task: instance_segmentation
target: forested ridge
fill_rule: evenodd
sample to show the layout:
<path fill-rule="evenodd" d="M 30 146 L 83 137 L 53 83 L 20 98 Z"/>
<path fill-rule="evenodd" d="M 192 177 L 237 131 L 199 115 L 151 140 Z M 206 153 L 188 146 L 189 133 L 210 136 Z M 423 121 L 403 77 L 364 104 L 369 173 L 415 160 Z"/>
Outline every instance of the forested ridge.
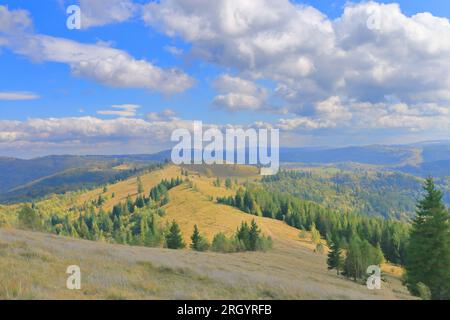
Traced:
<path fill-rule="evenodd" d="M 423 179 L 411 175 L 398 172 L 361 170 L 343 170 L 335 168 L 316 168 L 312 169 L 292 170 L 283 170 L 276 175 L 264 177 L 262 181 L 266 189 L 278 192 L 286 192 L 302 199 L 318 203 L 325 207 L 341 212 L 348 211 L 373 216 L 378 216 L 390 219 L 406 220 L 411 221 L 415 214 L 417 198 L 421 195 Z M 448 178 L 442 178 L 436 179 L 436 183 L 443 192 L 443 200 L 450 205 L 450 191 Z"/>

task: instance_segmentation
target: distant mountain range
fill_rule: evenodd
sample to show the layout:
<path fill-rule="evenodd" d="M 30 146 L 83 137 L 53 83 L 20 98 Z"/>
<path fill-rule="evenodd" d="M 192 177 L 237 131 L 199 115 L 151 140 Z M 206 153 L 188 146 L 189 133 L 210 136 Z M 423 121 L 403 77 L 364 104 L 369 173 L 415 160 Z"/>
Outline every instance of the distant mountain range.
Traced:
<path fill-rule="evenodd" d="M 54 192 L 62 192 L 79 188 L 103 184 L 125 175 L 149 163 L 160 162 L 170 159 L 171 151 L 166 150 L 155 154 L 145 155 L 121 155 L 77 156 L 72 155 L 50 156 L 26 160 L 23 159 L 0 157 L 0 202 L 7 202 L 32 198 Z M 307 165 L 341 165 L 345 164 L 361 167 L 367 166 L 372 168 L 406 173 L 422 177 L 427 176 L 441 177 L 450 176 L 450 141 L 437 141 L 403 145 L 386 146 L 382 145 L 362 146 L 335 148 L 280 148 L 280 161 L 287 164 L 292 163 Z M 125 164 L 130 167 L 117 169 Z"/>

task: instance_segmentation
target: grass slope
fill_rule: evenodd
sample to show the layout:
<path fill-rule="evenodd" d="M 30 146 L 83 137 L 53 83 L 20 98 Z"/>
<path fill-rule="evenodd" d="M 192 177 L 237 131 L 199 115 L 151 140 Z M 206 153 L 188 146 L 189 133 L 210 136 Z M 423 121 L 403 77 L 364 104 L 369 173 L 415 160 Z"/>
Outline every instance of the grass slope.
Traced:
<path fill-rule="evenodd" d="M 395 278 L 388 277 L 388 282 L 384 282 L 381 290 L 371 291 L 361 285 L 336 277 L 335 273 L 326 271 L 324 256 L 315 254 L 306 248 L 278 248 L 266 253 L 246 253 L 232 254 L 198 253 L 187 250 L 169 250 L 165 249 L 133 247 L 70 239 L 47 234 L 29 232 L 10 229 L 0 229 L 0 299 L 406 299 L 410 298 Z M 82 288 L 78 291 L 67 290 L 65 285 L 67 277 L 66 268 L 74 264 L 80 266 L 82 274 Z"/>
<path fill-rule="evenodd" d="M 342 278 L 326 268 L 326 255 L 314 253 L 310 240 L 298 238 L 299 231 L 280 221 L 248 215 L 234 208 L 215 203 L 215 197 L 234 194 L 239 185 L 233 184 L 232 189 L 214 186 L 214 169 L 208 177 L 191 171 L 189 177 L 193 187 L 185 183 L 169 191 L 170 201 L 165 208 L 167 213 L 162 220 L 168 222 L 175 219 L 180 225 L 185 240 L 188 244 L 195 223 L 210 241 L 215 233 L 222 232 L 232 234 L 242 221 L 256 220 L 263 232 L 274 239 L 274 248 L 268 252 L 248 252 L 233 254 L 199 253 L 188 250 L 168 250 L 160 248 L 133 247 L 72 239 L 45 234 L 20 231 L 13 229 L 0 229 L 0 298 L 70 299 L 267 299 L 410 299 L 398 276 L 402 271 L 392 266 L 385 266 L 384 270 L 388 275 L 381 291 L 370 291 L 364 286 Z M 115 192 L 115 198 L 108 196 L 104 208 L 109 210 L 115 204 L 126 199 L 128 195 L 135 197 L 137 193 L 136 177 L 108 186 L 107 196 Z M 163 179 L 180 176 L 182 170 L 174 165 L 141 176 L 146 193 Z M 82 291 L 72 291 L 65 289 L 66 267 L 73 264 L 80 265 L 83 274 Z M 61 197 L 60 209 L 93 200 L 103 193 L 103 188 Z M 257 178 L 252 171 L 250 175 L 242 174 L 238 183 Z"/>

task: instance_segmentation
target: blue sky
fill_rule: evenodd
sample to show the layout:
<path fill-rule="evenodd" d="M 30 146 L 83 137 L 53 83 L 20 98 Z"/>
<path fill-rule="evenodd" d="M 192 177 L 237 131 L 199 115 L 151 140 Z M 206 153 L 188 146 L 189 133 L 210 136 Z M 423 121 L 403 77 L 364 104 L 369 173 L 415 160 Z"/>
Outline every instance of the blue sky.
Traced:
<path fill-rule="evenodd" d="M 369 2 L 325 1 L 296 1 L 254 0 L 241 5 L 238 0 L 198 1 L 201 6 L 193 7 L 191 0 L 164 0 L 151 4 L 146 0 L 96 0 L 86 1 L 50 0 L 36 1 L 0 1 L 0 155 L 27 157 L 55 153 L 144 153 L 167 148 L 171 130 L 199 119 L 209 126 L 275 127 L 282 129 L 281 144 L 285 146 L 340 145 L 383 143 L 401 143 L 449 137 L 450 99 L 450 23 L 450 4 L 446 1 L 426 1 L 414 0 Z M 66 8 L 73 3 L 81 6 L 83 30 L 68 30 Z"/>

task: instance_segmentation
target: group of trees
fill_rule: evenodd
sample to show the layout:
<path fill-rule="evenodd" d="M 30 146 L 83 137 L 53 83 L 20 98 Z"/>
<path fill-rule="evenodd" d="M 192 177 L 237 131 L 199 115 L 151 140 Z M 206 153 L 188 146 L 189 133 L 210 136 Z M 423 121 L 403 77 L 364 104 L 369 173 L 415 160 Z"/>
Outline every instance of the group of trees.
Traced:
<path fill-rule="evenodd" d="M 226 178 L 225 181 L 225 186 L 227 189 L 231 189 L 233 187 L 233 183 L 231 179 L 230 178 Z M 215 181 L 214 180 L 213 185 L 217 187 L 221 187 L 222 183 L 222 182 L 218 176 Z"/>
<path fill-rule="evenodd" d="M 223 233 L 219 233 L 214 236 L 212 243 L 209 243 L 207 239 L 201 234 L 197 225 L 195 225 L 191 238 L 190 248 L 196 251 L 204 251 L 211 250 L 215 252 L 229 253 L 233 252 L 252 251 L 265 251 L 272 248 L 272 239 L 261 234 L 260 229 L 254 219 L 249 226 L 247 222 L 243 222 L 232 237 L 228 237 Z M 168 248 L 173 249 L 181 249 L 187 247 L 181 233 L 180 229 L 175 220 L 169 226 L 166 236 L 166 243 Z"/>
<path fill-rule="evenodd" d="M 364 278 L 366 275 L 367 268 L 372 265 L 380 265 L 386 261 L 380 246 L 378 245 L 374 247 L 366 240 L 356 237 L 351 239 L 345 250 L 346 254 L 344 256 L 342 245 L 337 238 L 328 242 L 329 250 L 327 262 L 329 270 L 336 269 L 338 276 L 342 270 L 342 274 L 349 278 L 356 280 Z"/>
<path fill-rule="evenodd" d="M 333 210 L 348 211 L 374 216 L 379 216 L 389 219 L 409 220 L 415 213 L 415 202 L 421 191 L 421 179 L 408 174 L 397 172 L 376 172 L 356 169 L 348 170 L 320 168 L 308 170 L 282 170 L 276 175 L 263 177 L 264 187 L 270 190 L 287 192 L 303 200 L 313 201 Z M 449 184 L 440 180 L 439 185 L 445 191 L 447 196 L 450 196 Z"/>
<path fill-rule="evenodd" d="M 340 212 L 325 208 L 312 202 L 302 200 L 289 194 L 267 190 L 263 188 L 248 186 L 247 188 L 238 190 L 235 196 L 217 198 L 218 202 L 236 207 L 245 212 L 252 214 L 281 220 L 298 229 L 311 231 L 317 229 L 321 237 L 328 240 L 335 239 L 343 249 L 348 249 L 352 239 L 359 239 L 364 245 L 358 246 L 364 249 L 369 248 L 366 244 L 370 244 L 370 250 L 374 250 L 380 247 L 385 258 L 393 263 L 400 264 L 404 263 L 409 230 L 409 226 L 405 223 L 376 217 L 371 217 L 350 212 Z M 369 252 L 363 252 L 364 255 L 369 255 Z"/>
<path fill-rule="evenodd" d="M 63 214 L 57 214 L 43 215 L 35 205 L 30 206 L 26 205 L 19 211 L 18 220 L 21 227 L 34 230 L 40 230 L 62 235 L 91 240 L 101 240 L 124 244 L 150 246 L 159 246 L 163 244 L 168 231 L 161 228 L 157 218 L 165 215 L 165 210 L 161 207 L 169 202 L 168 190 L 184 182 L 181 178 L 163 180 L 151 190 L 148 197 L 139 193 L 135 200 L 130 197 L 123 203 L 116 204 L 108 214 L 102 208 L 98 209 L 99 199 L 94 203 L 87 203 L 78 208 L 74 208 Z"/>
<path fill-rule="evenodd" d="M 250 225 L 246 222 L 242 222 L 240 226 L 232 237 L 228 237 L 223 233 L 219 233 L 214 236 L 211 246 L 211 251 L 228 253 L 232 252 L 253 251 L 266 251 L 272 248 L 273 242 L 270 236 L 261 235 L 261 231 L 254 219 L 253 219 Z"/>

